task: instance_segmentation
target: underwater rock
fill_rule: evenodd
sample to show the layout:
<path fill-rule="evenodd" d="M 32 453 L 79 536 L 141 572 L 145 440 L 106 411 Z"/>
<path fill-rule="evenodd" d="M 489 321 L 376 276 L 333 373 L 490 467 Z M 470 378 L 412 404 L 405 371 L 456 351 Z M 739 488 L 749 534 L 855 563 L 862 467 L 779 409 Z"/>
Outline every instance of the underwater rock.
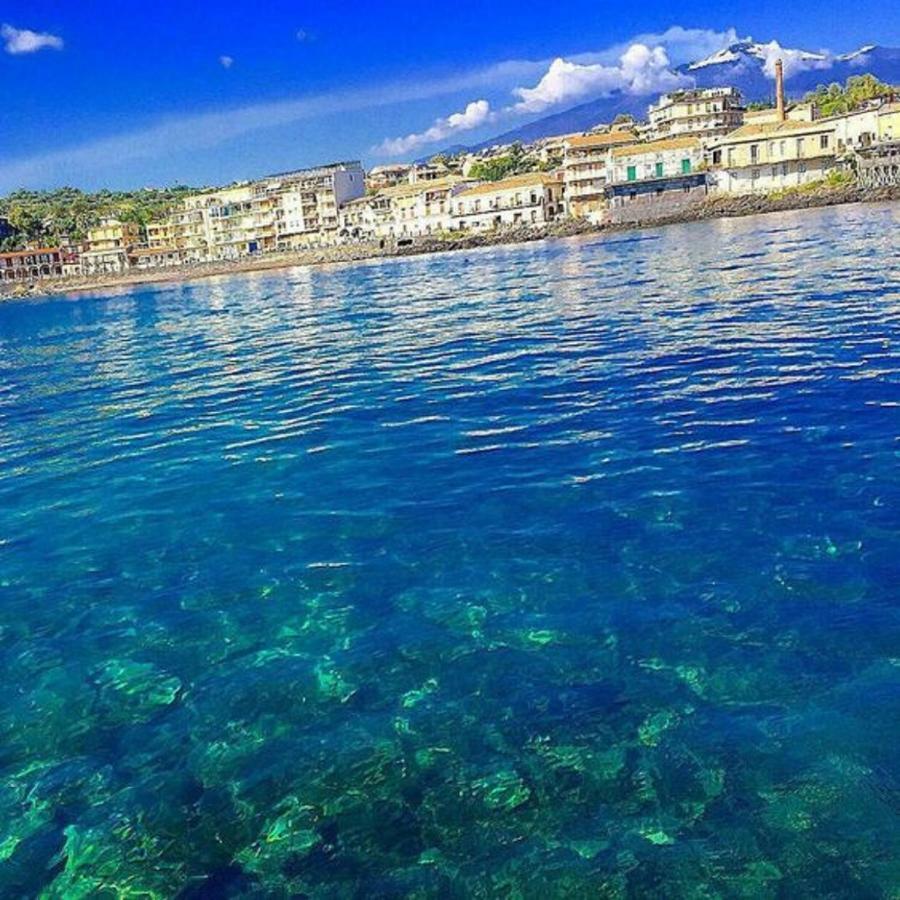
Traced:
<path fill-rule="evenodd" d="M 123 659 L 110 661 L 94 673 L 94 680 L 107 715 L 117 721 L 140 721 L 160 709 L 174 703 L 182 687 L 180 680 L 161 671 L 152 664 Z"/>

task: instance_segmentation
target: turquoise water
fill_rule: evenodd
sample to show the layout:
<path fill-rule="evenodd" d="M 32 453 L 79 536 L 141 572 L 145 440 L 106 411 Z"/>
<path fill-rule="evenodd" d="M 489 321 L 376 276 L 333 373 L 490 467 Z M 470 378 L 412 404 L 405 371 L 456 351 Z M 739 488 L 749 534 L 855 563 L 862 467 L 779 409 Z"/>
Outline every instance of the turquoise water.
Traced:
<path fill-rule="evenodd" d="M 0 305 L 0 897 L 897 897 L 900 890 L 900 443 L 900 204 L 781 215 L 507 249 L 138 289 L 119 294 Z"/>

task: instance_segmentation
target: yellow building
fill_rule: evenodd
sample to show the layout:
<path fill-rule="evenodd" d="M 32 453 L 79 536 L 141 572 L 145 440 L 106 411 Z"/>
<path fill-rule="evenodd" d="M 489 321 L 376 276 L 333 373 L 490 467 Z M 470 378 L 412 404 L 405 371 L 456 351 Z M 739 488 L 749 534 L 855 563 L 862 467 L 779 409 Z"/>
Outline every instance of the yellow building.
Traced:
<path fill-rule="evenodd" d="M 129 249 L 140 241 L 140 227 L 137 223 L 125 222 L 115 218 L 105 218 L 95 227 L 88 230 L 86 248 L 80 257 L 83 273 L 89 275 L 118 273 L 129 269 Z"/>
<path fill-rule="evenodd" d="M 900 102 L 893 102 L 885 104 L 879 111 L 878 122 L 878 140 L 884 142 L 889 142 L 900 141 Z"/>
<path fill-rule="evenodd" d="M 623 130 L 592 134 L 571 136 L 564 143 L 563 172 L 565 199 L 569 214 L 574 217 L 588 217 L 602 212 L 606 207 L 604 192 L 607 182 L 607 169 L 610 151 L 614 148 L 636 143 L 639 139 L 634 132 Z"/>
<path fill-rule="evenodd" d="M 715 173 L 713 181 L 716 191 L 734 194 L 765 193 L 786 188 L 799 186 L 823 179 L 837 164 L 835 126 L 831 121 L 803 122 L 785 120 L 761 125 L 745 125 L 711 145 L 710 162 Z"/>

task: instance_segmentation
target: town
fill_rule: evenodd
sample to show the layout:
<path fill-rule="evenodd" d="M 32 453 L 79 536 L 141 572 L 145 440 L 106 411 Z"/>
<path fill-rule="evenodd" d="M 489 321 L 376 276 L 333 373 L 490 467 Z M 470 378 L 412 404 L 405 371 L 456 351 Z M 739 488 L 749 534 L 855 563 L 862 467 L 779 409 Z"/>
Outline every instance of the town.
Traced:
<path fill-rule="evenodd" d="M 565 219 L 598 225 L 652 222 L 686 210 L 712 196 L 768 194 L 851 180 L 869 188 L 900 185 L 900 101 L 885 91 L 841 113 L 824 114 L 813 99 L 789 104 L 785 96 L 783 65 L 776 62 L 774 107 L 748 108 L 736 87 L 685 89 L 664 95 L 649 107 L 646 123 L 625 116 L 584 133 L 548 137 L 528 146 L 498 146 L 482 152 L 436 157 L 425 163 L 379 166 L 366 173 L 358 161 L 344 161 L 187 195 L 158 220 L 145 224 L 108 216 L 89 229 L 83 242 L 46 246 L 31 242 L 23 248 L 0 253 L 0 284 L 32 284 L 50 279 L 103 277 L 350 245 L 365 245 L 384 251 L 427 241 L 513 229 L 542 229 Z M 13 233 L 10 224 L 0 217 L 0 239 Z"/>

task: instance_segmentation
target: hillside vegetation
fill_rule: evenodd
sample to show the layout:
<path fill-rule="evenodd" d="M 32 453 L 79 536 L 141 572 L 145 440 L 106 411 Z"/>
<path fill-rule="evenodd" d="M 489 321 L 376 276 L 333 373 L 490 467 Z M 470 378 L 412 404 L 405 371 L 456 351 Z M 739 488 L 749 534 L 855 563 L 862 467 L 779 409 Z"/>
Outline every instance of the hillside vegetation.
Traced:
<path fill-rule="evenodd" d="M 836 83 L 818 86 L 815 91 L 810 92 L 804 97 L 804 101 L 814 103 L 818 108 L 820 115 L 824 117 L 843 114 L 852 111 L 868 101 L 878 98 L 888 97 L 898 92 L 898 88 L 885 83 L 870 74 L 849 77 L 844 86 Z"/>
<path fill-rule="evenodd" d="M 11 250 L 20 249 L 28 242 L 34 241 L 56 245 L 62 243 L 78 242 L 84 239 L 88 230 L 106 216 L 114 216 L 124 221 L 136 222 L 142 226 L 163 216 L 183 198 L 197 191 L 184 185 L 160 189 L 145 189 L 127 192 L 102 191 L 90 194 L 74 188 L 63 188 L 51 191 L 18 191 L 0 199 L 0 218 L 6 218 L 14 230 L 14 234 L 0 241 L 0 249 Z"/>

